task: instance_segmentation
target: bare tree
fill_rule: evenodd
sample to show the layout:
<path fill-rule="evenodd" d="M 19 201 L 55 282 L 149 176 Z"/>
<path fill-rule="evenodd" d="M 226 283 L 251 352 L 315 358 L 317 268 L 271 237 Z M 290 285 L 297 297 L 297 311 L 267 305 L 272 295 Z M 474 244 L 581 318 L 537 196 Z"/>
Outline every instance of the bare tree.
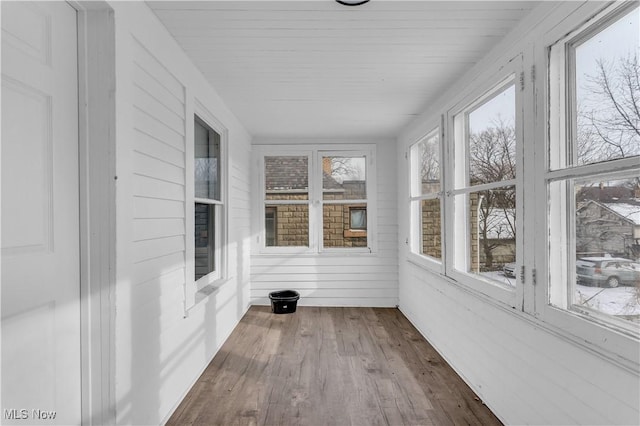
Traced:
<path fill-rule="evenodd" d="M 420 174 L 423 183 L 438 182 L 440 179 L 440 169 L 439 138 L 436 136 L 425 140 L 425 141 L 420 144 Z"/>
<path fill-rule="evenodd" d="M 515 153 L 516 141 L 514 125 L 498 119 L 490 126 L 478 133 L 471 134 L 469 139 L 470 179 L 472 185 L 515 179 L 516 175 Z M 478 243 L 485 257 L 484 267 L 488 269 L 493 268 L 493 254 L 495 249 L 502 245 L 501 240 L 515 239 L 515 190 L 511 188 L 499 189 L 482 191 L 477 194 L 478 210 Z"/>
<path fill-rule="evenodd" d="M 626 157 L 640 154 L 640 66 L 637 54 L 609 62 L 601 59 L 596 62 L 596 70 L 594 74 L 586 75 L 581 90 L 582 95 L 579 100 L 577 119 L 577 145 L 578 165 Z"/>
<path fill-rule="evenodd" d="M 365 180 L 364 159 L 348 157 L 330 157 L 330 176 L 340 183 L 344 180 Z"/>
<path fill-rule="evenodd" d="M 472 185 L 495 182 L 504 180 L 515 179 L 516 175 L 515 158 L 515 148 L 516 144 L 515 131 L 513 124 L 507 123 L 502 119 L 498 119 L 493 122 L 491 126 L 478 133 L 474 133 L 470 135 L 469 147 L 470 157 L 470 180 Z"/>

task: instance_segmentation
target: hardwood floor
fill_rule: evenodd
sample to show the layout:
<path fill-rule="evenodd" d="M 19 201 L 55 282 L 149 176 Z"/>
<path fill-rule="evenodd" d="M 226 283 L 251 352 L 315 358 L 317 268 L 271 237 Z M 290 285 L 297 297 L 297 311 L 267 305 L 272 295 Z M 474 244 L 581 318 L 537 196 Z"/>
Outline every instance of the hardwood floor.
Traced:
<path fill-rule="evenodd" d="M 397 309 L 299 307 L 294 314 L 274 315 L 269 308 L 254 306 L 248 312 L 183 401 L 169 421 L 168 425 L 500 425 L 499 421 Z"/>

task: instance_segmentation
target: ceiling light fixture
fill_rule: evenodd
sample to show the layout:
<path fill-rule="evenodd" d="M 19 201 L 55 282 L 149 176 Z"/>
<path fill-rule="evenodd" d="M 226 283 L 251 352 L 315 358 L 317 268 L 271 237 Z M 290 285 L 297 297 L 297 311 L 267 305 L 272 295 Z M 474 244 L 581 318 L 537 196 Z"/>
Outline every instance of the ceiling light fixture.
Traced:
<path fill-rule="evenodd" d="M 358 6 L 366 3 L 370 0 L 336 0 L 337 3 L 347 6 Z"/>

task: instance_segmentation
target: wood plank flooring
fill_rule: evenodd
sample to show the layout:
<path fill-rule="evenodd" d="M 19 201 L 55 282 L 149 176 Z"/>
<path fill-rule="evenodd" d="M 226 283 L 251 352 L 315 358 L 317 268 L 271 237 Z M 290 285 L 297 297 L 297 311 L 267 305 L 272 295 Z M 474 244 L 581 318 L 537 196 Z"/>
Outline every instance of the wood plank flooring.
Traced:
<path fill-rule="evenodd" d="M 167 425 L 501 425 L 499 421 L 397 309 L 299 307 L 294 314 L 275 315 L 266 307 L 255 306 L 250 309 L 170 419 Z"/>

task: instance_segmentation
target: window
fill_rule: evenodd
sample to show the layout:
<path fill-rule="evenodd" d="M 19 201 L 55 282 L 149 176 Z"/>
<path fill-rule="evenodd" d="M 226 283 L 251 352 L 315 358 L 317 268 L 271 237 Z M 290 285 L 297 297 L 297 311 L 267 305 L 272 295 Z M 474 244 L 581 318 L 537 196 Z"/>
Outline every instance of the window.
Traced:
<path fill-rule="evenodd" d="M 411 172 L 411 233 L 412 237 L 410 246 L 413 252 L 437 261 L 442 261 L 442 228 L 441 224 L 442 210 L 441 160 L 439 128 L 436 128 L 421 140 L 412 146 L 410 152 Z"/>
<path fill-rule="evenodd" d="M 361 207 L 352 207 L 349 209 L 350 215 L 350 224 L 349 228 L 352 230 L 361 231 L 366 231 L 366 209 Z"/>
<path fill-rule="evenodd" d="M 261 186 L 264 190 L 262 204 L 264 214 L 262 224 L 264 232 L 262 247 L 270 251 L 316 252 L 341 250 L 370 252 L 372 221 L 368 212 L 371 207 L 371 197 L 369 189 L 372 181 L 371 170 L 373 153 L 369 147 L 365 151 L 341 150 L 324 150 L 317 146 L 285 149 L 273 146 L 263 147 L 261 157 Z"/>
<path fill-rule="evenodd" d="M 220 278 L 221 268 L 221 231 L 222 209 L 221 186 L 221 136 L 201 119 L 195 115 L 194 126 L 194 161 L 193 165 L 194 175 L 194 279 L 197 281 L 212 274 L 210 278 Z M 205 285 L 204 280 L 201 286 Z"/>
<path fill-rule="evenodd" d="M 514 81 L 516 76 L 512 75 L 458 113 L 454 115 L 455 160 L 453 164 L 454 176 L 453 206 L 455 214 L 454 245 L 455 250 L 454 261 L 455 270 L 497 285 L 508 290 L 515 290 L 516 280 L 504 272 L 505 266 L 516 263 L 518 256 L 518 243 L 516 221 L 518 202 L 516 195 L 518 174 L 517 98 Z"/>
<path fill-rule="evenodd" d="M 339 248 L 368 247 L 366 228 L 367 196 L 367 164 L 365 155 L 341 155 L 337 153 L 334 155 L 321 155 L 322 185 L 322 207 L 323 229 L 322 248 Z M 360 228 L 352 228 L 354 213 L 360 224 Z"/>
<path fill-rule="evenodd" d="M 265 226 L 265 244 L 269 247 L 309 247 L 309 158 L 306 154 L 298 156 L 264 156 Z"/>
<path fill-rule="evenodd" d="M 587 24 L 550 47 L 551 103 L 549 114 L 550 129 L 548 170 L 545 174 L 549 201 L 548 220 L 550 229 L 548 251 L 550 291 L 547 304 L 629 329 L 629 320 L 640 313 L 640 272 L 637 261 L 640 256 L 640 122 L 640 89 L 637 84 L 640 52 L 640 43 L 637 32 L 639 24 L 639 10 L 636 3 L 601 15 L 597 22 Z"/>

